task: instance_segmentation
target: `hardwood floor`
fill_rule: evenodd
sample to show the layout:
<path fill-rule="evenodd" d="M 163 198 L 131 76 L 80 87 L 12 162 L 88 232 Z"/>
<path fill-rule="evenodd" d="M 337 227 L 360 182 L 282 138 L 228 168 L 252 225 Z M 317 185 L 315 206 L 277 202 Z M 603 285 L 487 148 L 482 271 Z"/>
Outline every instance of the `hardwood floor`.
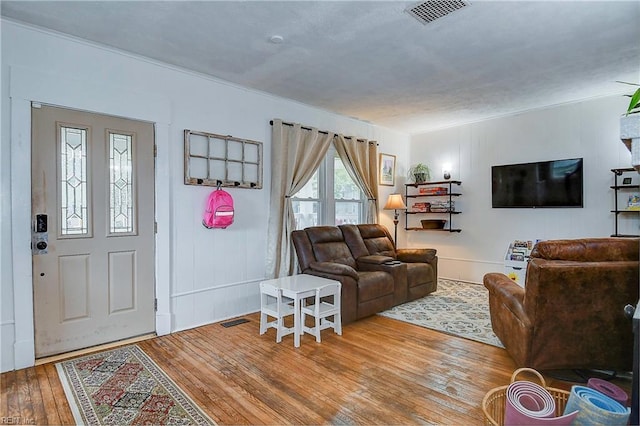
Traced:
<path fill-rule="evenodd" d="M 143 341 L 137 344 L 219 425 L 267 424 L 483 424 L 481 402 L 487 390 L 509 383 L 515 364 L 503 349 L 455 337 L 381 316 L 374 316 L 343 327 L 343 336 L 337 336 L 328 330 L 323 332 L 322 343 L 316 343 L 313 336 L 304 335 L 300 349 L 293 348 L 292 336 L 286 336 L 281 344 L 275 344 L 275 330 L 271 329 L 263 336 L 259 336 L 259 315 L 245 316 L 250 322 L 227 328 L 214 324 Z M 73 419 L 54 365 L 49 364 L 1 374 L 0 424 L 74 424 Z M 548 385 L 567 389 L 566 384 L 548 379 Z"/>

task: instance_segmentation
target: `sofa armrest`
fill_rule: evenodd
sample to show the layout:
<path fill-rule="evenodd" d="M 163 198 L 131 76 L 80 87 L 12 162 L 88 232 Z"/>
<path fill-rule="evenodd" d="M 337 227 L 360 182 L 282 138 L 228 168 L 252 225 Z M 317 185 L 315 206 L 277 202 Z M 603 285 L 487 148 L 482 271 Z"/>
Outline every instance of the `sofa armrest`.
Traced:
<path fill-rule="evenodd" d="M 421 249 L 396 249 L 398 260 L 409 263 L 431 263 L 437 259 L 436 255 L 437 253 L 436 249 Z"/>
<path fill-rule="evenodd" d="M 311 262 L 309 266 L 310 270 L 328 274 L 337 275 L 344 275 L 352 277 L 356 281 L 360 280 L 358 274 L 356 270 L 349 266 L 344 264 L 331 262 Z"/>
<path fill-rule="evenodd" d="M 377 265 L 384 264 L 389 262 L 393 262 L 395 260 L 393 257 L 380 255 L 369 255 L 365 256 L 362 256 L 357 259 L 358 266 L 360 267 L 361 264 L 372 264 Z"/>
<path fill-rule="evenodd" d="M 490 298 L 494 298 L 507 309 L 525 326 L 531 326 L 530 320 L 524 310 L 523 300 L 524 302 L 525 289 L 521 287 L 508 277 L 501 273 L 489 273 L 484 276 L 483 281 L 485 287 L 489 290 Z"/>

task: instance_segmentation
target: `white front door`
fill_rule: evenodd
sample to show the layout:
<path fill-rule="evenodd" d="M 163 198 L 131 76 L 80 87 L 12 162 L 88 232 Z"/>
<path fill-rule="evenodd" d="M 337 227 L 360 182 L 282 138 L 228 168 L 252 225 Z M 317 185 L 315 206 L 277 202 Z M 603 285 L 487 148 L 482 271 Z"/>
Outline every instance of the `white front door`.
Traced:
<path fill-rule="evenodd" d="M 155 257 L 154 232 L 154 124 L 46 106 L 32 107 L 32 188 L 34 309 L 36 357 L 42 357 L 153 332 L 155 328 L 154 261 Z"/>

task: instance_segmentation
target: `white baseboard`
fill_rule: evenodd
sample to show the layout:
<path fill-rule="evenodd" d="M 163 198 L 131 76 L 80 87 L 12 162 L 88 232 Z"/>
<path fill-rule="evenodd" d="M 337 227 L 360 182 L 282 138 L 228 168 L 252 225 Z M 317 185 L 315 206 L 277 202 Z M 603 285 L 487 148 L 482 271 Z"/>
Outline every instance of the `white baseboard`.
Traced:
<path fill-rule="evenodd" d="M 24 368 L 31 367 L 35 365 L 35 348 L 33 340 L 23 340 L 14 342 L 14 369 L 16 370 Z"/>

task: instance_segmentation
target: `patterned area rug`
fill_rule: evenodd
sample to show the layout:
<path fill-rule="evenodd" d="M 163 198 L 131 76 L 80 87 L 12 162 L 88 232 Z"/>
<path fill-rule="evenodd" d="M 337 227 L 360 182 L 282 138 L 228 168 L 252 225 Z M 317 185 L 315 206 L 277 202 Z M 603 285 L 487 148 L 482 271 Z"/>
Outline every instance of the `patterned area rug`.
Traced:
<path fill-rule="evenodd" d="M 388 317 L 411 323 L 453 335 L 500 347 L 504 347 L 492 330 L 488 302 L 488 290 L 481 284 L 475 284 L 451 280 L 439 279 L 437 291 L 423 298 L 400 305 L 379 314 Z"/>
<path fill-rule="evenodd" d="M 137 424 L 160 425 L 216 425 L 136 344 L 57 363 L 56 366 L 75 419 L 76 424 L 99 425 L 128 425 Z"/>

